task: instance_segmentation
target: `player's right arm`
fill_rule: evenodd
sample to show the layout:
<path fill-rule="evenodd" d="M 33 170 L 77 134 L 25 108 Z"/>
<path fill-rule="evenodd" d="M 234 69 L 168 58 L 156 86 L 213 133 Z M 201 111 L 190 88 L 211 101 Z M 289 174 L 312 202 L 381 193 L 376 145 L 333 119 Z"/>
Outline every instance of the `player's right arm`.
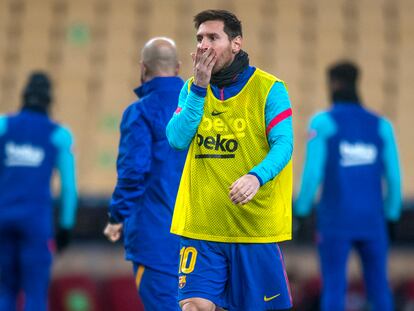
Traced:
<path fill-rule="evenodd" d="M 52 135 L 52 141 L 58 151 L 56 166 L 60 176 L 61 186 L 61 194 L 60 192 L 61 204 L 60 219 L 59 223 L 60 229 L 67 230 L 71 230 L 75 224 L 77 205 L 77 198 L 78 200 L 76 183 L 75 160 L 72 148 L 73 150 L 73 136 L 69 130 L 63 127 L 59 127 Z"/>
<path fill-rule="evenodd" d="M 207 88 L 211 78 L 212 69 L 217 59 L 215 51 L 211 48 L 209 48 L 205 51 L 198 47 L 196 53 L 192 53 L 194 78 L 189 91 L 188 90 L 189 80 L 185 83 L 180 93 L 178 107 L 172 118 L 167 125 L 166 134 L 169 143 L 173 148 L 181 150 L 188 148 L 196 133 L 204 112 L 204 103 L 207 92 Z"/>
<path fill-rule="evenodd" d="M 128 107 L 124 113 L 122 119 L 120 126 L 120 138 L 117 162 L 117 182 L 111 200 L 109 207 L 109 220 L 105 228 L 103 233 L 111 242 L 115 242 L 120 239 L 123 229 L 123 222 L 129 217 L 131 213 L 139 207 L 137 203 L 139 199 L 145 191 L 148 184 L 148 180 L 152 161 L 152 137 L 150 125 L 150 120 L 148 120 L 142 108 L 144 105 L 142 102 L 138 105 L 134 104 Z"/>
<path fill-rule="evenodd" d="M 59 173 L 61 186 L 60 197 L 61 206 L 60 211 L 59 226 L 55 238 L 57 250 L 59 252 L 66 248 L 69 245 L 72 231 L 76 221 L 77 201 L 78 197 L 77 193 L 75 164 L 75 160 L 73 152 L 73 135 L 69 130 L 61 126 L 59 126 L 53 133 L 51 139 L 58 151 L 56 162 L 56 167 Z"/>
<path fill-rule="evenodd" d="M 207 93 L 206 88 L 199 87 L 193 83 L 188 91 L 190 80 L 188 80 L 184 85 L 180 93 L 178 106 L 172 118 L 169 122 L 166 129 L 166 135 L 170 145 L 174 148 L 179 150 L 183 150 L 188 148 L 196 133 L 204 112 L 204 104 L 206 93 Z"/>
<path fill-rule="evenodd" d="M 330 114 L 324 112 L 319 114 L 312 118 L 308 131 L 308 138 L 305 162 L 302 177 L 302 182 L 300 191 L 294 207 L 294 212 L 295 216 L 303 217 L 308 215 L 311 211 L 313 200 L 324 175 L 324 169 L 327 156 L 327 141 L 336 131 L 336 127 L 334 122 L 329 115 Z"/>

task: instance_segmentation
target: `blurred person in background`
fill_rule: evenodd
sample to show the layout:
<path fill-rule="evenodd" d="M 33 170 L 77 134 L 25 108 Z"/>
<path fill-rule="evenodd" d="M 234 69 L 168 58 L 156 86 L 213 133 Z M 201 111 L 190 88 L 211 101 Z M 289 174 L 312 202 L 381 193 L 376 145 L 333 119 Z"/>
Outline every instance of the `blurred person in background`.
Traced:
<path fill-rule="evenodd" d="M 17 114 L 0 117 L 0 283 L 0 310 L 16 311 L 16 300 L 21 292 L 25 311 L 45 311 L 47 307 L 47 296 L 54 245 L 53 238 L 53 218 L 51 190 L 51 180 L 54 169 L 59 172 L 61 185 L 61 207 L 58 230 L 56 236 L 56 247 L 59 252 L 68 245 L 71 231 L 75 222 L 77 199 L 74 157 L 72 151 L 73 138 L 70 131 L 49 118 L 52 101 L 52 84 L 46 73 L 36 71 L 30 75 L 23 93 L 23 106 Z"/>
<path fill-rule="evenodd" d="M 330 67 L 328 71 L 329 89 L 333 106 L 328 110 L 317 114 L 310 121 L 306 157 L 300 192 L 295 205 L 294 212 L 297 217 L 304 217 L 310 214 L 314 197 L 320 184 L 322 184 L 322 190 L 317 212 L 317 238 L 323 285 L 321 307 L 323 311 L 340 311 L 345 309 L 345 296 L 347 288 L 346 273 L 347 260 L 351 249 L 355 248 L 361 259 L 367 295 L 372 310 L 393 311 L 393 301 L 387 277 L 387 259 L 389 236 L 393 236 L 394 227 L 400 216 L 401 210 L 401 193 L 399 159 L 392 126 L 390 121 L 364 108 L 358 95 L 357 84 L 359 71 L 356 65 L 349 62 L 341 62 Z M 383 194 L 383 179 L 386 186 Z M 387 235 L 387 221 L 389 229 Z"/>
<path fill-rule="evenodd" d="M 167 137 L 173 147 L 179 149 L 190 148 L 181 180 L 173 217 L 172 232 L 180 236 L 179 300 L 183 310 L 217 310 L 221 307 L 231 311 L 289 310 L 292 304 L 282 253 L 277 243 L 291 238 L 292 155 L 293 139 L 290 101 L 284 82 L 272 75 L 250 65 L 248 54 L 242 50 L 242 29 L 240 20 L 232 13 L 224 10 L 206 10 L 196 15 L 194 21 L 196 30 L 197 48 L 193 55 L 193 75 L 182 88 L 177 109 L 167 127 Z"/>
<path fill-rule="evenodd" d="M 179 64 L 175 42 L 168 38 L 159 37 L 148 40 L 141 52 L 141 86 L 134 90 L 140 99 L 129 106 L 124 112 L 120 127 L 121 132 L 117 165 L 118 178 L 109 209 L 110 219 L 103 233 L 113 242 L 119 240 L 123 232 L 127 260 L 132 261 L 138 291 L 146 311 L 165 310 L 179 310 L 177 299 L 179 244 L 178 238 L 170 233 L 171 220 L 177 191 L 186 155 L 186 151 L 175 151 L 169 146 L 165 132 L 166 126 L 177 105 L 179 93 L 184 82 L 179 76 Z"/>

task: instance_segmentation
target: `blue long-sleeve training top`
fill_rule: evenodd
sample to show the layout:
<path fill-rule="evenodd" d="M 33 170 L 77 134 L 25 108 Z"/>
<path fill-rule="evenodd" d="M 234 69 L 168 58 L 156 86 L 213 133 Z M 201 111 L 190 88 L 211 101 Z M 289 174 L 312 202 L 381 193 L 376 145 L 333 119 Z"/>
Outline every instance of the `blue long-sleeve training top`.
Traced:
<path fill-rule="evenodd" d="M 292 116 L 284 117 L 280 122 L 276 122 L 278 118 L 291 109 L 291 103 L 286 89 L 283 83 L 277 81 L 272 87 L 267 98 L 265 109 L 265 117 L 266 127 L 269 131 L 267 137 L 270 148 L 268 155 L 256 166 L 249 173 L 258 177 L 261 186 L 275 177 L 284 168 L 291 158 L 293 147 L 293 141 Z M 192 84 L 188 92 L 188 85 L 189 81 L 187 81 L 181 91 L 179 98 L 178 107 L 167 127 L 167 136 L 170 143 L 175 149 L 183 149 L 188 148 L 195 135 L 202 118 L 204 109 L 204 102 L 207 91 L 207 89 Z M 216 98 L 222 100 L 228 99 L 238 94 L 248 81 L 256 69 L 250 66 L 238 76 L 233 84 L 227 87 L 219 88 L 217 86 L 210 84 L 213 93 Z"/>
<path fill-rule="evenodd" d="M 301 187 L 294 209 L 295 216 L 307 216 L 311 211 L 313 201 L 319 187 L 323 180 L 330 177 L 325 176 L 329 153 L 331 151 L 330 146 L 331 140 L 338 135 L 338 122 L 335 121 L 330 111 L 318 113 L 311 119 L 308 132 L 309 137 L 307 145 L 305 162 L 303 171 Z M 382 166 L 382 173 L 385 180 L 386 187 L 386 191 L 384 195 L 384 213 L 387 220 L 396 221 L 399 219 L 401 212 L 401 203 L 402 199 L 401 190 L 401 181 L 398 153 L 392 126 L 388 120 L 382 117 L 377 117 L 377 125 L 371 136 L 376 135 L 379 137 L 379 141 L 380 151 L 379 160 Z M 333 111 L 338 111 L 337 115 L 344 115 L 344 119 L 348 121 L 352 130 L 352 123 L 358 121 L 358 116 L 363 109 L 358 104 L 346 103 L 335 103 L 333 107 Z M 349 143 L 343 145 L 342 150 L 344 150 L 342 155 L 335 155 L 344 157 L 345 155 L 356 157 L 358 149 L 364 151 L 361 156 L 369 157 L 370 151 L 367 144 L 362 144 L 358 145 Z M 354 163 L 355 169 L 361 170 L 365 163 Z M 348 169 L 352 169 L 352 165 L 349 161 L 344 164 Z M 373 191 L 365 191 L 364 197 L 369 197 Z M 354 197 L 359 195 L 354 193 Z"/>
<path fill-rule="evenodd" d="M 178 268 L 179 246 L 179 241 L 178 237 L 170 233 L 170 229 L 175 200 L 186 155 L 186 151 L 177 151 L 170 147 L 166 138 L 165 129 L 168 121 L 176 108 L 179 94 L 184 82 L 180 77 L 156 77 L 146 82 L 134 91 L 140 99 L 131 104 L 124 112 L 120 127 L 121 131 L 117 164 L 118 179 L 112 197 L 109 208 L 111 216 L 117 221 L 123 223 L 124 232 L 124 244 L 126 251 L 126 259 L 156 270 L 175 275 Z"/>
<path fill-rule="evenodd" d="M 26 128 L 30 127 L 34 138 L 37 131 L 42 131 L 43 135 L 49 135 L 49 142 L 56 150 L 56 157 L 50 158 L 53 162 L 49 164 L 56 168 L 59 172 L 61 184 L 60 199 L 60 211 L 59 224 L 61 228 L 70 229 L 74 226 L 77 206 L 77 195 L 74 156 L 72 152 L 73 138 L 71 133 L 68 129 L 57 124 L 51 126 L 50 136 L 47 131 L 45 125 L 51 124 L 47 116 L 39 113 L 28 110 L 24 110 L 15 116 L 0 116 L 0 140 L 4 140 L 4 146 L 6 150 L 1 152 L 4 157 L 5 167 L 21 167 L 20 170 L 25 170 L 29 174 L 38 174 L 30 167 L 35 167 L 35 163 L 25 163 L 22 159 L 20 164 L 16 162 L 8 165 L 6 162 L 13 158 L 14 153 L 16 158 L 22 152 L 31 152 L 32 160 L 36 153 L 36 141 L 32 141 L 26 134 L 27 138 L 19 137 L 24 134 L 11 133 L 10 124 L 11 121 L 17 131 L 21 123 Z M 9 180 L 8 184 L 11 188 L 11 192 L 5 200 L 11 204 L 15 203 L 23 206 L 24 197 L 28 198 L 28 202 L 37 197 L 43 203 L 44 198 L 39 196 L 41 191 L 49 192 L 50 182 L 46 177 L 44 186 L 39 184 L 29 189 L 23 189 L 19 187 L 22 183 L 14 179 L 15 173 L 9 173 L 7 179 Z M 20 197 L 19 201 L 15 201 L 13 193 L 13 187 L 17 195 Z M 27 139 L 27 141 L 18 142 L 23 139 Z M 40 190 L 40 187 L 45 188 L 45 190 Z M 49 159 L 46 156 L 45 161 Z M 36 204 L 35 200 L 32 204 Z M 32 142 L 34 146 L 30 145 Z M 14 182 L 18 183 L 13 185 Z"/>

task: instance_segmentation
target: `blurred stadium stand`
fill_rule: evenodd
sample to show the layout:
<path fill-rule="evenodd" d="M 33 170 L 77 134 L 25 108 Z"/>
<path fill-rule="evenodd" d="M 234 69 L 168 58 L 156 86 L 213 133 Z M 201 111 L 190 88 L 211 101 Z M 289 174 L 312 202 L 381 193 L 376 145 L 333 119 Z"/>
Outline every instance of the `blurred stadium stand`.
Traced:
<path fill-rule="evenodd" d="M 394 122 L 401 152 L 402 166 L 404 170 L 404 193 L 407 198 L 414 198 L 414 149 L 411 143 L 411 124 L 413 111 L 414 91 L 410 84 L 414 77 L 414 42 L 412 38 L 414 31 L 414 4 L 412 0 L 383 0 L 379 2 L 368 0 L 293 0 L 289 1 L 245 0 L 213 0 L 206 4 L 201 0 L 120 0 L 115 2 L 108 0 L 0 0 L 0 100 L 2 113 L 14 111 L 19 105 L 22 86 L 29 70 L 40 68 L 50 71 L 56 86 L 54 115 L 61 121 L 71 127 L 75 134 L 80 192 L 85 195 L 108 195 L 112 190 L 115 180 L 115 164 L 118 140 L 118 124 L 123 110 L 135 98 L 132 89 L 139 84 L 139 51 L 145 41 L 153 36 L 166 35 L 176 40 L 182 62 L 182 76 L 186 78 L 191 75 L 191 59 L 189 55 L 196 45 L 192 17 L 196 12 L 209 7 L 232 9 L 242 20 L 244 27 L 245 47 L 253 64 L 279 76 L 287 82 L 294 109 L 295 142 L 295 177 L 300 175 L 308 119 L 312 114 L 328 105 L 325 76 L 326 66 L 339 59 L 347 58 L 358 62 L 362 69 L 361 93 L 365 104 L 384 114 Z"/>
<path fill-rule="evenodd" d="M 81 195 L 79 214 L 73 243 L 66 253 L 56 256 L 51 294 L 51 306 L 72 282 L 70 277 L 79 275 L 88 294 L 75 296 L 75 302 L 72 309 L 59 309 L 53 306 L 52 311 L 94 311 L 95 304 L 104 302 L 113 277 L 126 277 L 128 286 L 132 284 L 131 266 L 123 260 L 123 251 L 121 245 L 113 246 L 104 240 L 102 232 L 106 219 L 106 208 L 116 179 L 115 165 L 119 135 L 118 126 L 121 115 L 126 106 L 135 99 L 132 89 L 139 84 L 139 50 L 150 37 L 164 35 L 175 39 L 183 62 L 182 76 L 186 78 L 191 75 L 191 59 L 189 55 L 195 45 L 192 17 L 199 11 L 208 8 L 220 8 L 232 10 L 241 18 L 244 27 L 245 47 L 253 64 L 277 75 L 287 81 L 294 111 L 295 143 L 295 185 L 298 186 L 303 157 L 308 119 L 312 114 L 328 105 L 325 76 L 326 66 L 337 60 L 345 58 L 358 62 L 362 69 L 361 94 L 366 105 L 383 114 L 393 121 L 400 149 L 405 207 L 395 243 L 391 246 L 390 276 L 395 288 L 398 310 L 414 310 L 414 200 L 414 150 L 412 137 L 414 62 L 414 0 L 288 0 L 212 0 L 207 2 L 200 0 L 0 0 L 0 113 L 8 113 L 16 110 L 20 104 L 20 92 L 28 73 L 34 69 L 44 69 L 50 72 L 56 85 L 54 116 L 73 130 L 76 141 L 79 189 Z M 285 250 L 287 265 L 298 310 L 314 310 L 318 297 L 318 272 L 316 256 L 313 246 L 313 219 L 309 219 L 296 234 L 294 241 L 286 243 Z M 350 274 L 360 275 L 357 265 L 351 264 Z M 127 291 L 132 301 L 134 292 L 130 287 Z M 350 295 L 357 306 L 358 295 Z"/>

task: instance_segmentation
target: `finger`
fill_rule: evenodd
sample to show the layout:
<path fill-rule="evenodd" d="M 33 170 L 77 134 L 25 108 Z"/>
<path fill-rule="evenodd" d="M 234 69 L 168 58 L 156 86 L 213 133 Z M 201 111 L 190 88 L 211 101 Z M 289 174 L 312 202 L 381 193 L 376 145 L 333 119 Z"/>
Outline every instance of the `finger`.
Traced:
<path fill-rule="evenodd" d="M 119 231 L 115 231 L 117 232 L 113 232 L 111 235 L 111 241 L 114 242 L 118 241 L 120 237 L 121 236 Z"/>
<path fill-rule="evenodd" d="M 207 68 L 210 72 L 212 70 L 217 60 L 217 56 L 214 56 L 213 60 L 208 64 Z"/>
<path fill-rule="evenodd" d="M 105 237 L 106 236 L 108 240 L 112 241 L 113 237 L 113 235 L 114 235 L 112 231 L 108 231 L 105 233 Z"/>
<path fill-rule="evenodd" d="M 107 225 L 107 228 L 106 226 L 103 232 L 104 235 L 108 237 L 110 233 L 110 229 Z"/>
<path fill-rule="evenodd" d="M 108 240 L 112 242 L 113 242 L 113 234 L 111 233 L 106 233 L 105 235 Z"/>
<path fill-rule="evenodd" d="M 246 182 L 239 190 L 239 194 L 236 201 L 239 203 L 243 202 L 244 201 L 252 195 L 254 196 L 257 191 L 258 190 L 255 190 L 251 184 L 247 183 Z"/>
<path fill-rule="evenodd" d="M 197 48 L 196 54 L 195 57 L 196 55 L 195 62 L 196 64 L 200 62 L 200 59 L 203 54 L 203 52 L 201 48 Z"/>
<path fill-rule="evenodd" d="M 217 60 L 217 57 L 215 51 L 206 61 L 207 65 L 207 68 L 210 72 L 211 71 L 215 64 Z"/>
<path fill-rule="evenodd" d="M 232 189 L 239 183 L 240 179 L 241 178 L 238 179 L 234 182 L 232 184 L 229 188 L 230 189 Z"/>
<path fill-rule="evenodd" d="M 239 204 L 247 198 L 244 196 L 240 196 L 236 198 L 235 198 L 233 202 L 235 204 Z"/>
<path fill-rule="evenodd" d="M 241 195 L 238 196 L 235 201 L 237 203 L 235 204 L 240 203 L 240 204 L 248 199 L 253 193 L 252 189 L 251 189 L 247 186 L 240 191 Z"/>
<path fill-rule="evenodd" d="M 236 196 L 238 197 L 233 197 L 232 199 L 232 203 L 235 204 L 241 203 L 240 202 L 244 199 L 242 197 Z"/>
<path fill-rule="evenodd" d="M 200 63 L 206 66 L 206 68 L 208 63 L 207 60 L 211 55 L 213 52 L 214 54 L 214 52 L 212 48 L 208 48 L 203 54 L 202 52 L 202 55 L 200 59 Z"/>
<path fill-rule="evenodd" d="M 237 185 L 231 189 L 230 194 L 230 196 L 232 199 L 237 197 L 241 195 L 242 194 L 241 189 L 241 185 L 239 184 Z"/>
<path fill-rule="evenodd" d="M 242 180 L 240 180 L 231 190 L 230 192 L 231 196 L 234 196 L 238 194 L 242 195 L 243 194 L 247 192 L 249 188 L 249 185 L 247 184 Z"/>
<path fill-rule="evenodd" d="M 253 193 L 252 193 L 249 195 L 242 201 L 239 203 L 242 205 L 246 204 L 252 200 L 255 194 Z"/>
<path fill-rule="evenodd" d="M 231 199 L 234 203 L 238 203 L 245 199 L 246 197 L 246 195 L 245 195 L 243 190 L 241 190 L 236 192 L 230 197 Z"/>
<path fill-rule="evenodd" d="M 245 199 L 246 199 L 247 195 L 246 194 L 246 190 L 244 189 L 240 189 L 240 190 L 234 193 L 232 197 L 231 195 L 231 199 L 235 204 L 239 203 Z"/>

